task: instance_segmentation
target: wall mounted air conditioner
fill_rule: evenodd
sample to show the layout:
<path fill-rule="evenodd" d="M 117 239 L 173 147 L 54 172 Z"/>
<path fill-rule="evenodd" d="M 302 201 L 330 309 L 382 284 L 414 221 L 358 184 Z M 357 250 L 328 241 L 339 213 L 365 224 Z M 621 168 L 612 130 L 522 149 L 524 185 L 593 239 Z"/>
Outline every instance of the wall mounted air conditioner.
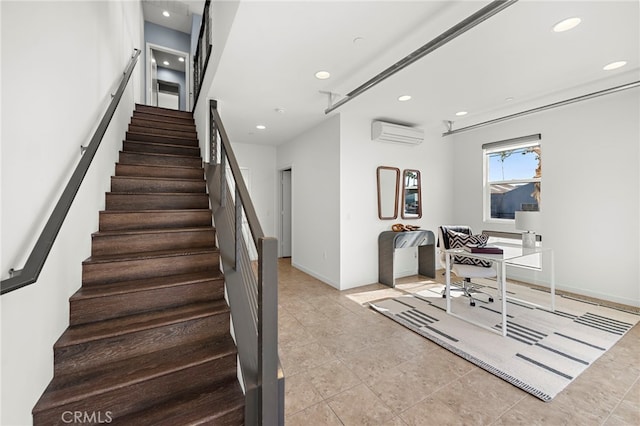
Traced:
<path fill-rule="evenodd" d="M 419 144 L 423 142 L 424 138 L 424 130 L 422 129 L 384 122 L 382 121 L 372 121 L 372 140 L 378 141 L 391 142 L 410 144 Z"/>

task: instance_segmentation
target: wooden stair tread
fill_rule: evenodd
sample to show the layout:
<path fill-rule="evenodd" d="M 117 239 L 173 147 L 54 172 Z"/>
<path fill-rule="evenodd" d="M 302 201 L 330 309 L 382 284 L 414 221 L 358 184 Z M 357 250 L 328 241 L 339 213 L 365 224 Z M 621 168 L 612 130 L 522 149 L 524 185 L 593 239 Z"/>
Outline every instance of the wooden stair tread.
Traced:
<path fill-rule="evenodd" d="M 127 151 L 119 151 L 122 153 L 133 154 L 144 155 L 153 157 L 170 158 L 185 158 L 192 159 L 195 157 L 190 155 L 172 154 L 163 153 L 149 152 Z M 189 168 L 197 168 L 201 170 L 202 166 L 183 166 L 178 167 Z"/>
<path fill-rule="evenodd" d="M 129 180 L 136 181 L 143 180 L 156 181 L 158 182 L 163 181 L 182 182 L 189 183 L 198 183 L 203 182 L 202 179 L 195 179 L 172 177 L 168 177 L 146 176 L 137 176 L 119 175 L 110 177 L 113 179 L 120 180 Z"/>
<path fill-rule="evenodd" d="M 229 312 L 229 308 L 224 300 L 211 301 L 213 302 L 196 303 L 189 305 L 172 308 L 160 311 L 149 312 L 69 327 L 62 335 L 54 345 L 54 349 L 112 337 L 121 336 L 143 330 L 150 329 L 170 324 L 185 322 L 190 320 Z"/>
<path fill-rule="evenodd" d="M 123 230 L 103 231 L 99 231 L 92 234 L 92 236 L 120 236 L 127 235 L 134 236 L 138 235 L 159 234 L 175 233 L 188 232 L 209 232 L 213 230 L 215 231 L 215 228 L 211 226 L 204 226 L 200 227 L 192 227 L 170 228 L 155 228 L 131 230 Z"/>
<path fill-rule="evenodd" d="M 244 406 L 244 395 L 236 377 L 228 377 L 207 387 L 179 395 L 169 400 L 145 410 L 116 419 L 116 425 L 145 425 L 164 426 L 187 425 L 216 424 L 215 420 Z"/>
<path fill-rule="evenodd" d="M 195 169 L 199 169 L 203 170 L 203 176 L 204 174 L 204 170 L 202 166 L 198 167 L 193 167 L 178 165 L 163 165 L 145 164 L 127 163 L 125 164 L 117 162 L 116 165 L 135 166 L 137 166 L 147 168 L 153 168 L 164 169 L 168 168 L 175 169 L 188 169 L 190 170 Z M 154 153 L 152 154 L 156 154 L 158 153 Z"/>
<path fill-rule="evenodd" d="M 127 131 L 125 136 L 127 141 L 136 142 L 140 142 L 135 139 L 129 139 L 130 136 L 134 138 L 138 136 L 151 137 L 156 141 L 162 141 L 180 140 L 193 142 L 193 146 L 198 146 L 199 142 L 197 137 L 193 137 L 189 135 L 180 136 L 174 135 L 166 135 L 148 132 L 140 131 Z M 163 143 L 159 142 L 157 143 Z"/>
<path fill-rule="evenodd" d="M 118 214 L 159 214 L 182 213 L 207 212 L 211 212 L 211 209 L 166 209 L 144 210 L 139 210 L 134 209 L 130 210 L 103 210 L 99 213 Z"/>
<path fill-rule="evenodd" d="M 219 249 L 211 247 L 196 248 L 164 250 L 135 253 L 131 253 L 110 255 L 92 256 L 83 261 L 83 265 L 135 260 L 142 260 L 181 256 L 197 254 L 214 253 L 218 253 Z"/>
<path fill-rule="evenodd" d="M 172 109 L 161 107 L 151 106 L 143 104 L 136 104 L 134 110 L 140 112 L 153 113 L 159 115 L 165 115 L 179 117 L 183 117 L 193 119 L 193 115 L 191 112 Z"/>
<path fill-rule="evenodd" d="M 97 368 L 55 376 L 47 390 L 34 409 L 34 413 L 43 411 L 91 396 L 102 394 L 112 390 L 128 386 L 181 370 L 199 365 L 219 358 L 238 353 L 230 334 L 216 338 L 166 349 L 111 363 Z"/>
<path fill-rule="evenodd" d="M 153 289 L 193 284 L 206 281 L 223 279 L 223 274 L 219 271 L 212 270 L 201 272 L 158 277 L 124 281 L 110 284 L 106 284 L 87 287 L 81 287 L 75 294 L 71 296 L 70 300 L 79 300 L 93 298 L 105 297 L 122 294 L 147 291 Z"/>
<path fill-rule="evenodd" d="M 192 150 L 198 154 L 196 155 L 200 155 L 200 146 L 190 146 L 186 145 L 174 144 L 158 141 L 159 142 L 150 142 L 146 141 L 128 140 L 126 139 L 122 142 L 142 145 L 157 146 L 161 146 L 171 148 L 178 148 L 188 150 Z M 161 136 L 163 138 L 166 136 Z M 154 135 L 159 136 L 161 135 Z M 180 139 L 182 138 L 177 138 Z"/>

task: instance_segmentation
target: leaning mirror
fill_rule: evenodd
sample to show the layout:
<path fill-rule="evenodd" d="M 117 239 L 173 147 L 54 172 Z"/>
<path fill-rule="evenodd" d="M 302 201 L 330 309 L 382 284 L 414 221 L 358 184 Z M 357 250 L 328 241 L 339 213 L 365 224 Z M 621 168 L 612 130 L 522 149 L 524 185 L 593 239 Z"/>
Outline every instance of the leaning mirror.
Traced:
<path fill-rule="evenodd" d="M 403 171 L 403 184 L 402 219 L 414 219 L 421 218 L 422 214 L 421 203 L 421 186 L 420 171 L 418 170 L 408 169 Z"/>
<path fill-rule="evenodd" d="M 381 166 L 377 168 L 378 213 L 379 219 L 396 219 L 398 215 L 399 182 L 400 178 L 400 169 L 391 167 Z"/>

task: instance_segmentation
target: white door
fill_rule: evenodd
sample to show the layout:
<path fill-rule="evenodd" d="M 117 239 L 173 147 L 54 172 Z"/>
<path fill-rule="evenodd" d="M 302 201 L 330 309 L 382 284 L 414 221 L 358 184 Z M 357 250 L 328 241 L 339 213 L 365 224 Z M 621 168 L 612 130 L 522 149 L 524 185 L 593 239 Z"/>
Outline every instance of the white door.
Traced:
<path fill-rule="evenodd" d="M 291 257 L 292 253 L 292 190 L 291 169 L 281 171 L 281 174 L 281 243 L 281 257 Z"/>

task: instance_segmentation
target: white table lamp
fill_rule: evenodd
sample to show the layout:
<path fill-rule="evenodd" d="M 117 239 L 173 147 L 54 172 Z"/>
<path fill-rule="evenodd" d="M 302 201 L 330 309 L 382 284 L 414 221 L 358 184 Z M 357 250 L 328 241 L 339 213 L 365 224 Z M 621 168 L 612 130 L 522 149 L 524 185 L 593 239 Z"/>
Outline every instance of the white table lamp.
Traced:
<path fill-rule="evenodd" d="M 534 248 L 536 243 L 536 233 L 540 232 L 541 228 L 541 217 L 539 211 L 515 211 L 515 228 L 522 231 L 522 244 L 524 248 Z"/>

